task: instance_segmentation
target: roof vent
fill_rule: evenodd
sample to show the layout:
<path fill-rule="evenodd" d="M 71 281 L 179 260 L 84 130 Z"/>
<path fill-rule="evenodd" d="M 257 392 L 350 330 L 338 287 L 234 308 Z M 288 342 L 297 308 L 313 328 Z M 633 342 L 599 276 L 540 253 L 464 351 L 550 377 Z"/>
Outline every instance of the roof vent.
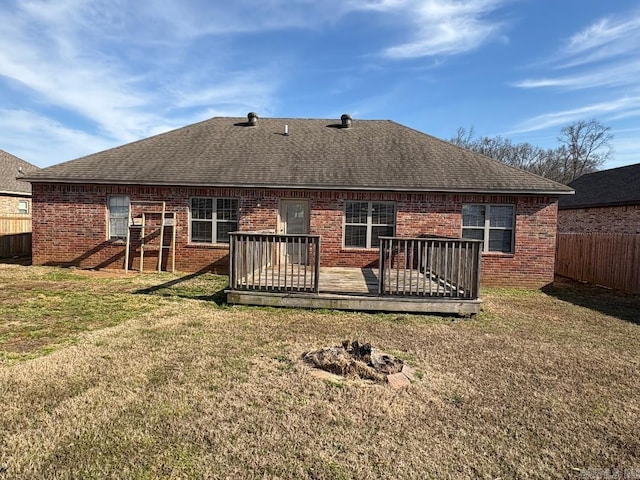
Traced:
<path fill-rule="evenodd" d="M 247 116 L 249 125 L 254 126 L 257 124 L 258 116 L 255 112 L 249 112 Z"/>
<path fill-rule="evenodd" d="M 352 119 L 350 115 L 348 114 L 344 114 L 341 116 L 342 128 L 350 128 L 352 123 Z"/>

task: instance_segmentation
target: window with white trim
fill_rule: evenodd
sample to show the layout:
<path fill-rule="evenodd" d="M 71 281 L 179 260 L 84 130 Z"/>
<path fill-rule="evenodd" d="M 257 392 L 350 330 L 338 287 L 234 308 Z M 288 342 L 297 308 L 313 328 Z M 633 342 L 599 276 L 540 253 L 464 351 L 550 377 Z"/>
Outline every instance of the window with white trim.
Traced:
<path fill-rule="evenodd" d="M 237 198 L 222 198 L 192 197 L 190 203 L 191 225 L 191 236 L 190 241 L 196 243 L 229 243 L 229 233 L 238 230 L 239 202 Z"/>
<path fill-rule="evenodd" d="M 26 200 L 19 200 L 18 203 L 18 213 L 21 214 L 28 214 L 29 212 L 29 202 Z"/>
<path fill-rule="evenodd" d="M 393 236 L 395 231 L 395 204 L 391 202 L 346 201 L 345 210 L 344 246 L 348 248 L 379 248 L 379 236 Z"/>
<path fill-rule="evenodd" d="M 108 228 L 108 237 L 112 240 L 123 239 L 127 237 L 127 230 L 129 227 L 129 216 L 130 200 L 128 196 L 122 195 L 112 195 L 108 197 L 108 213 L 109 217 Z"/>
<path fill-rule="evenodd" d="M 481 240 L 484 242 L 483 247 L 484 252 L 514 253 L 514 219 L 515 207 L 511 205 L 468 204 L 463 206 L 462 211 L 463 220 L 462 225 L 462 238 Z"/>

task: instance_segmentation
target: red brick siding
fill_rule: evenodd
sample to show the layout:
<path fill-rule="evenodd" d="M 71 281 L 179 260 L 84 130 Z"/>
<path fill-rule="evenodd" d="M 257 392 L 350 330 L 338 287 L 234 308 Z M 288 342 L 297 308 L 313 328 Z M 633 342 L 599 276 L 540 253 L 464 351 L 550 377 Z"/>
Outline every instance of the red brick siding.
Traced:
<path fill-rule="evenodd" d="M 609 233 L 640 234 L 640 205 L 588 208 L 559 210 L 558 215 L 558 233 Z"/>
<path fill-rule="evenodd" d="M 107 197 L 111 194 L 126 194 L 133 200 L 166 200 L 168 210 L 177 212 L 176 247 L 176 269 L 188 272 L 204 270 L 228 273 L 228 247 L 220 245 L 189 244 L 188 210 L 190 197 L 240 197 L 240 215 L 239 228 L 244 231 L 259 230 L 277 231 L 280 199 L 308 199 L 310 203 L 310 232 L 322 236 L 322 265 L 363 267 L 377 265 L 378 250 L 343 249 L 343 216 L 345 200 L 376 200 L 396 202 L 396 235 L 401 236 L 415 236 L 423 234 L 457 237 L 461 235 L 461 210 L 464 203 L 485 203 L 514 204 L 516 208 L 516 244 L 514 255 L 487 254 L 483 256 L 483 284 L 538 288 L 553 280 L 557 207 L 556 198 L 474 195 L 342 192 L 166 187 L 150 187 L 34 184 L 33 189 L 33 215 L 34 221 L 33 264 L 69 264 L 94 268 L 124 268 L 124 244 L 107 240 Z M 155 268 L 156 253 L 145 254 L 145 268 Z"/>

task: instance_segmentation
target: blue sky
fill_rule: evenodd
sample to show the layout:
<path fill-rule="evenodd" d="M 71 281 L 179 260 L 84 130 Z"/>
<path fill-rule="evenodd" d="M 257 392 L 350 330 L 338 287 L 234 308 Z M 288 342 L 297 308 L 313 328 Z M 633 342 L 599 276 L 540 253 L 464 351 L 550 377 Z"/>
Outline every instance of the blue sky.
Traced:
<path fill-rule="evenodd" d="M 477 136 L 499 135 L 545 147 L 554 147 L 560 128 L 576 120 L 595 118 L 614 130 L 614 158 L 604 168 L 640 162 L 640 3 L 621 0 L 421 0 L 0 0 L 0 148 L 42 167 L 216 116 L 244 116 L 251 110 L 264 117 L 338 118 L 348 112 L 356 119 L 390 119 L 446 140 L 454 136 L 458 127 L 473 128 Z"/>

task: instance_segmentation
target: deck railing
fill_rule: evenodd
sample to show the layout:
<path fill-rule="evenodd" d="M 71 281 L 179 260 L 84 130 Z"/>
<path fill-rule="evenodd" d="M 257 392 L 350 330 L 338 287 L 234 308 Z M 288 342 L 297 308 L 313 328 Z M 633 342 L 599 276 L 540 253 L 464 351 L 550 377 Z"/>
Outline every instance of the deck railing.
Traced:
<path fill-rule="evenodd" d="M 394 295 L 436 297 L 446 297 L 464 299 L 477 299 L 479 294 L 482 242 L 477 240 L 438 238 L 420 238 L 380 237 L 379 280 L 379 295 Z"/>
<path fill-rule="evenodd" d="M 230 288 L 238 290 L 290 291 L 319 293 L 320 235 L 293 234 L 285 235 L 265 233 L 245 232 L 235 232 L 230 234 Z"/>

